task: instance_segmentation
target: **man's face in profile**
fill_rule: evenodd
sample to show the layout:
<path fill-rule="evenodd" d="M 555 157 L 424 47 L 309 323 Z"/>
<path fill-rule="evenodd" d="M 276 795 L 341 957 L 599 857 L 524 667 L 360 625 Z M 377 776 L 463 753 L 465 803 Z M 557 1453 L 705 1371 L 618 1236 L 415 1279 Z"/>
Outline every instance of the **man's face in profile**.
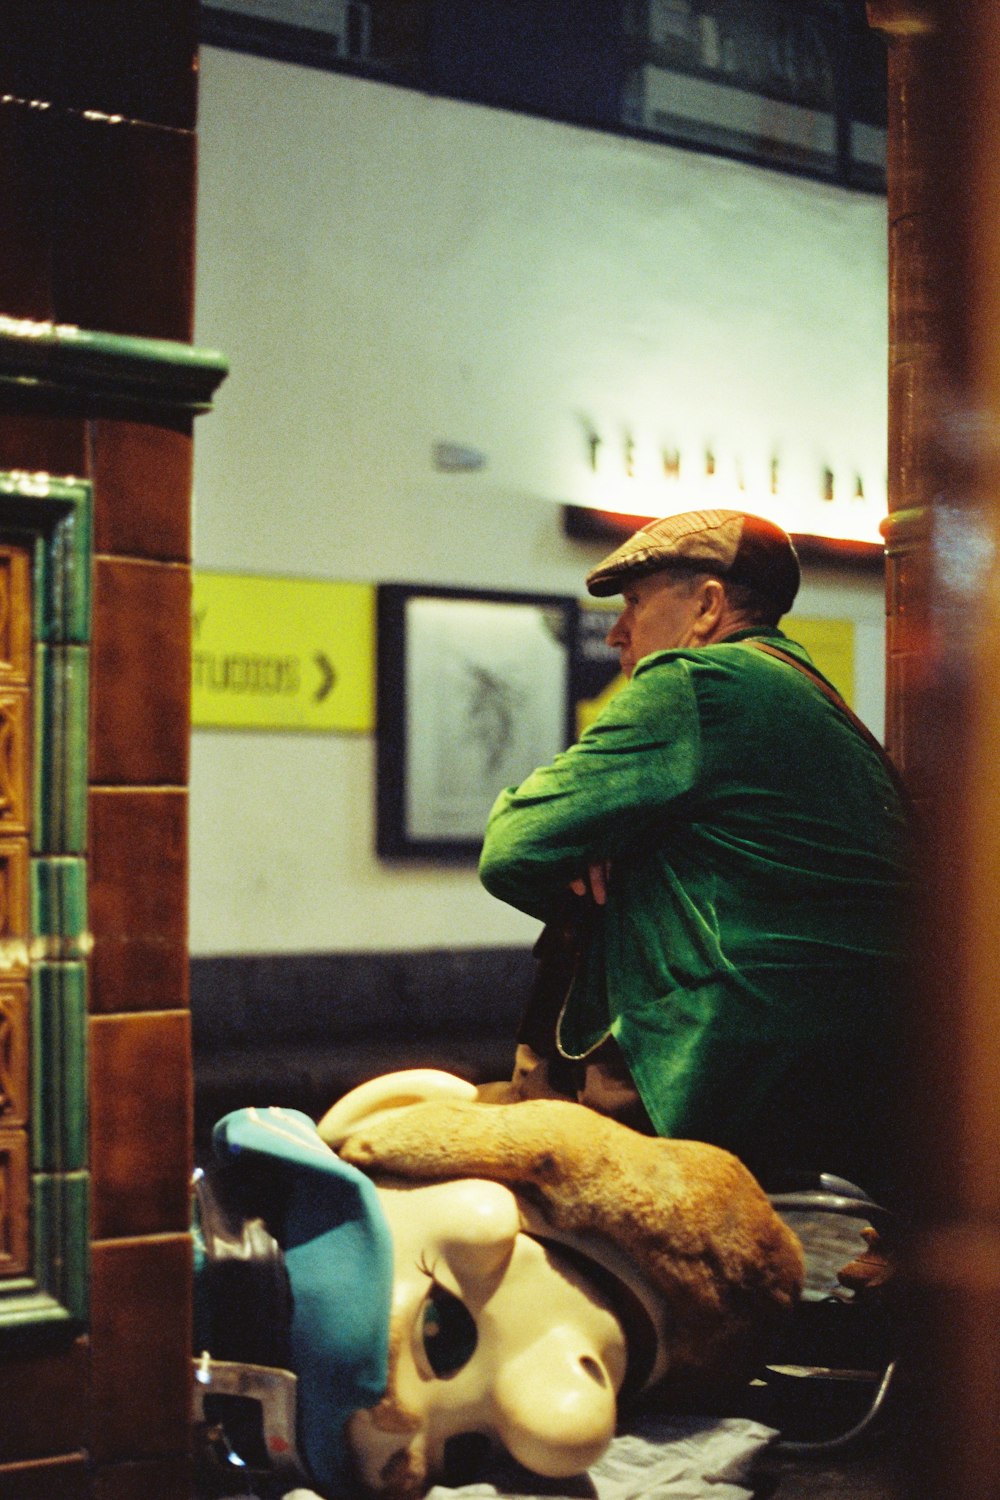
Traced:
<path fill-rule="evenodd" d="M 623 673 L 630 678 L 639 660 L 653 652 L 679 648 L 693 643 L 692 629 L 700 613 L 698 588 L 703 575 L 663 570 L 626 580 L 623 592 L 624 606 L 606 638 L 608 644 L 618 649 Z"/>

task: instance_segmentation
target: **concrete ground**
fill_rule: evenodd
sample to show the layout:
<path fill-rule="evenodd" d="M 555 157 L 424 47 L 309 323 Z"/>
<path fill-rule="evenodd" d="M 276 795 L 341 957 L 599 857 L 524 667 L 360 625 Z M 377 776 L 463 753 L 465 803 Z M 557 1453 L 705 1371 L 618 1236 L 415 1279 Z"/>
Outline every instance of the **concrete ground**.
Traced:
<path fill-rule="evenodd" d="M 905 1500 L 908 1493 L 897 1446 L 891 1443 L 876 1443 L 869 1451 L 836 1459 L 781 1459 L 777 1457 L 763 1460 L 754 1491 L 754 1500 Z"/>

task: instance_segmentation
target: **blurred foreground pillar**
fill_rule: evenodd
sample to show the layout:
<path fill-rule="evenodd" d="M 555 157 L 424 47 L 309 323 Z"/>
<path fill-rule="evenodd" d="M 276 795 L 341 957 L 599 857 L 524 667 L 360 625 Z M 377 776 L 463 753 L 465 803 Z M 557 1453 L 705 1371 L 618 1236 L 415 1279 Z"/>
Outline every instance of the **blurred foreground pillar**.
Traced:
<path fill-rule="evenodd" d="M 1000 1494 L 1000 837 L 1000 139 L 1000 9 L 993 0 L 868 0 L 869 19 L 889 42 L 890 389 L 888 571 L 889 743 L 915 796 L 920 824 L 912 993 L 907 997 L 906 1052 L 900 1113 L 906 1172 L 918 1215 L 911 1270 L 916 1365 L 924 1398 L 916 1441 L 912 1493 L 935 1500 L 986 1500 Z"/>

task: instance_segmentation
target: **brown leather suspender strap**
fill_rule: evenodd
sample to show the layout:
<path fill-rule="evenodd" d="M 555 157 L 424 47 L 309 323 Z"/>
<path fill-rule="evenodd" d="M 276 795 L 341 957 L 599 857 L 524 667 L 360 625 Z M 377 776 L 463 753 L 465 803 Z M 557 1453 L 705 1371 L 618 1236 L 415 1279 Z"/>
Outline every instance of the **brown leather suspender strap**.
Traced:
<path fill-rule="evenodd" d="M 796 669 L 819 689 L 823 694 L 843 715 L 855 731 L 878 756 L 904 802 L 908 802 L 908 794 L 899 771 L 878 739 L 848 705 L 837 691 L 815 671 L 789 653 L 770 643 L 754 638 L 741 643 L 753 647 Z"/>

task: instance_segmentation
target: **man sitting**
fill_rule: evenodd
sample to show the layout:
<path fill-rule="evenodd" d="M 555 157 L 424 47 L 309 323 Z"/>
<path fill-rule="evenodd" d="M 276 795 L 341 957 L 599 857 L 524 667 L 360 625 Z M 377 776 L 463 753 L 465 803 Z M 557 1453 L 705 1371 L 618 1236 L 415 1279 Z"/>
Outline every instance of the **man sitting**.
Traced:
<path fill-rule="evenodd" d="M 740 511 L 712 510 L 669 517 L 644 527 L 591 571 L 586 584 L 593 595 L 624 594 L 624 608 L 608 635 L 629 681 L 572 748 L 499 796 L 488 823 L 479 872 L 490 893 L 551 925 L 562 919 L 567 887 L 590 900 L 586 937 L 570 968 L 550 1041 L 519 1052 L 519 1085 L 525 1094 L 547 1092 L 547 1066 L 576 1063 L 572 1087 L 580 1100 L 654 1134 L 712 1141 L 732 1151 L 767 1180 L 785 1168 L 824 1169 L 855 1179 L 879 1194 L 888 1190 L 882 1152 L 904 873 L 905 821 L 900 792 L 883 754 L 812 665 L 805 650 L 777 628 L 798 592 L 799 564 L 790 539 L 777 525 Z"/>

